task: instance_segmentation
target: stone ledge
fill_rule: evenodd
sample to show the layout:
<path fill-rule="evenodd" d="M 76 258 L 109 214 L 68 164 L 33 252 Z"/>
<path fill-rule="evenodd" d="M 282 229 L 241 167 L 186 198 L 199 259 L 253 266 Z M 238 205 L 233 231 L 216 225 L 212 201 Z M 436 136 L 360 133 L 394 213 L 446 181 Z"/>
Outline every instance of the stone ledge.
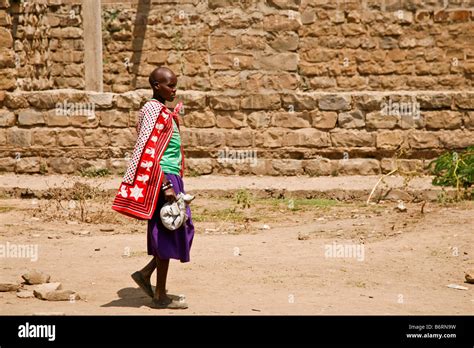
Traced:
<path fill-rule="evenodd" d="M 181 132 L 189 168 L 198 174 L 281 175 L 352 175 L 357 174 L 372 175 L 389 171 L 389 160 L 402 147 L 405 151 L 402 159 L 420 161 L 405 164 L 423 175 L 427 173 L 419 168 L 421 162 L 435 158 L 445 151 L 462 149 L 474 143 L 474 93 L 461 90 L 441 91 L 391 91 L 327 92 L 276 92 L 264 91 L 250 96 L 232 91 L 228 93 L 190 91 L 179 93 L 178 99 L 186 103 Z M 60 90 L 3 93 L 0 100 L 0 170 L 21 173 L 71 174 L 93 165 L 119 173 L 126 165 L 125 157 L 132 151 L 136 138 L 135 126 L 138 118 L 138 109 L 150 97 L 148 89 L 121 93 L 100 93 L 64 89 Z M 232 150 L 258 153 L 258 163 L 251 168 L 248 163 L 219 165 L 216 161 L 220 152 L 227 147 Z M 414 96 L 421 112 L 417 113 L 400 107 L 410 105 Z M 403 115 L 385 113 L 398 104 Z M 312 161 L 319 156 L 330 159 L 332 163 Z M 32 158 L 19 164 L 12 160 L 18 158 Z M 92 115 L 86 108 L 95 105 Z M 341 162 L 344 157 L 350 161 Z"/>
<path fill-rule="evenodd" d="M 212 197 L 223 197 L 232 198 L 238 190 L 246 189 L 259 198 L 279 198 L 283 199 L 298 198 L 322 198 L 335 199 L 343 201 L 365 201 L 380 177 L 376 175 L 363 176 L 359 175 L 332 177 L 328 176 L 316 177 L 301 176 L 281 177 L 277 180 L 270 176 L 241 176 L 207 175 L 198 177 L 184 177 L 186 191 L 201 198 Z M 67 196 L 72 195 L 74 182 L 78 182 L 102 189 L 103 197 L 109 197 L 111 203 L 118 189 L 122 178 L 118 176 L 95 178 L 89 178 L 67 175 L 23 175 L 5 174 L 0 176 L 0 198 L 49 198 L 52 190 L 60 190 Z M 404 186 L 404 176 L 390 176 L 385 179 L 385 185 L 379 185 L 373 197 L 373 202 L 381 198 L 387 201 L 436 201 L 439 195 L 444 193 L 448 197 L 453 197 L 456 189 L 436 187 L 431 184 L 432 176 L 415 177 Z"/>

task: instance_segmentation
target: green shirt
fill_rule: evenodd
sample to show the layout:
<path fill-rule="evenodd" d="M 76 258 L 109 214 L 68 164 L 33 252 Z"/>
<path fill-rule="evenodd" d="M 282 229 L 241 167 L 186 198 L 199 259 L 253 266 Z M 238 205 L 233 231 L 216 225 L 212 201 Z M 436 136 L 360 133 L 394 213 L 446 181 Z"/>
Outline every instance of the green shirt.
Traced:
<path fill-rule="evenodd" d="M 172 136 L 168 145 L 164 152 L 160 162 L 160 165 L 163 171 L 163 172 L 171 174 L 180 174 L 182 160 L 181 147 L 181 140 L 179 130 L 173 118 L 172 122 L 173 124 L 173 131 Z"/>

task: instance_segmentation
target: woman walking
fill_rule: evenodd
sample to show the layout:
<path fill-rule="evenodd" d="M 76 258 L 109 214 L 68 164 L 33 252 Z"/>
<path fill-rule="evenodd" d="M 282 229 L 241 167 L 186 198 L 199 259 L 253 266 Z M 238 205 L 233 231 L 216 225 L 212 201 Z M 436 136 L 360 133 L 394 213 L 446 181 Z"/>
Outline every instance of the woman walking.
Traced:
<path fill-rule="evenodd" d="M 166 293 L 166 283 L 170 259 L 176 259 L 185 262 L 190 262 L 190 250 L 194 235 L 194 229 L 189 206 L 186 207 L 187 220 L 176 230 L 169 230 L 163 224 L 160 217 L 160 210 L 166 202 L 175 202 L 179 193 L 185 193 L 182 179 L 184 167 L 184 155 L 180 136 L 178 114 L 181 103 L 171 112 L 165 105 L 166 101 L 174 101 L 176 94 L 177 77 L 170 69 L 162 67 L 156 69 L 150 74 L 149 81 L 153 91 L 153 98 L 146 103 L 140 111 L 137 127 L 138 137 L 130 163 L 112 208 L 119 212 L 136 218 L 148 220 L 147 231 L 147 246 L 148 254 L 154 257 L 143 269 L 132 274 L 132 278 L 146 294 L 152 297 L 152 308 L 184 309 L 188 307 L 186 303 L 170 297 Z M 151 276 L 156 268 L 157 273 L 155 293 L 151 286 Z"/>

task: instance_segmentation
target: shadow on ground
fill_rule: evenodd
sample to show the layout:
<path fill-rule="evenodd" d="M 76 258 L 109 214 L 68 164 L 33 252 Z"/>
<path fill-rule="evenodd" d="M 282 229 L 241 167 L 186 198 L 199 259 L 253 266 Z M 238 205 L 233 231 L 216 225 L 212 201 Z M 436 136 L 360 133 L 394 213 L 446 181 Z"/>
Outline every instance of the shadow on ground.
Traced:
<path fill-rule="evenodd" d="M 129 287 L 121 289 L 117 292 L 119 299 L 111 301 L 111 302 L 101 305 L 101 307 L 132 307 L 137 308 L 149 305 L 151 301 L 150 297 L 149 297 L 139 288 L 134 288 Z"/>
<path fill-rule="evenodd" d="M 128 307 L 139 308 L 143 306 L 149 306 L 151 303 L 151 298 L 144 293 L 140 288 L 127 287 L 127 288 L 120 289 L 117 293 L 119 299 L 111 301 L 111 302 L 101 305 L 101 307 Z M 179 295 L 167 293 L 168 296 L 175 300 L 178 300 L 182 297 Z M 153 293 L 156 287 L 152 286 Z"/>

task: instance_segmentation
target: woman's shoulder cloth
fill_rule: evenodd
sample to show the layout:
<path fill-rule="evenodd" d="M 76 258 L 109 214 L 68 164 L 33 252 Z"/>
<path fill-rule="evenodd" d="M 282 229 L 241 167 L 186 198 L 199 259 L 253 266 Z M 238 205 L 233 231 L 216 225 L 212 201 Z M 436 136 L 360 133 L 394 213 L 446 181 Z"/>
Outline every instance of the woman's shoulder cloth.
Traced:
<path fill-rule="evenodd" d="M 145 117 L 150 117 L 154 119 L 155 120 L 160 116 L 162 116 L 163 106 L 162 104 L 158 102 L 153 100 L 148 100 L 143 106 L 141 110 L 140 110 Z"/>

